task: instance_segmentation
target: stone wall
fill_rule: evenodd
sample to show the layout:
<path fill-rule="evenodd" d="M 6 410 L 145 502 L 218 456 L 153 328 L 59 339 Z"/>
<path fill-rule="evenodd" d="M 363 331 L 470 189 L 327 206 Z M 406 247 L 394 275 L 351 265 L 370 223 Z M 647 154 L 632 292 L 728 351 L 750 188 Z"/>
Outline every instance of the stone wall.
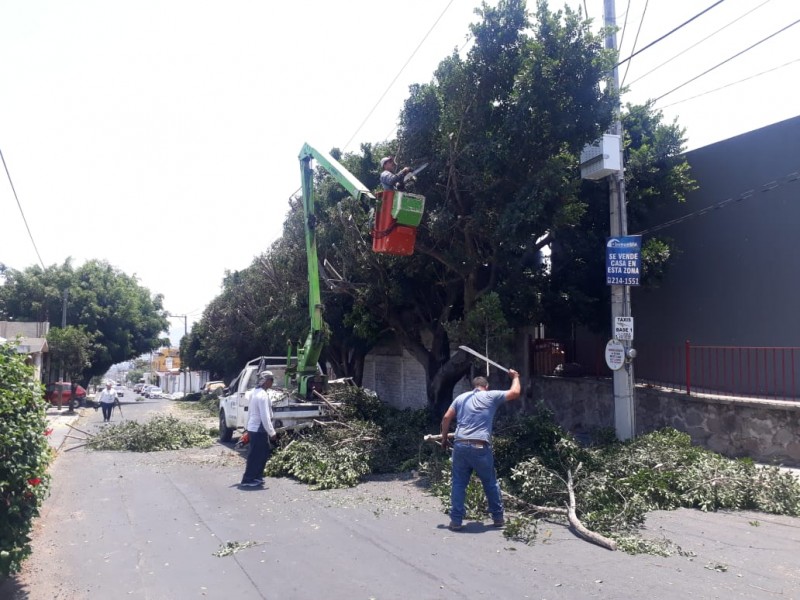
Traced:
<path fill-rule="evenodd" d="M 667 426 L 690 434 L 693 443 L 732 458 L 748 457 L 759 462 L 796 467 L 800 466 L 800 402 L 725 398 L 709 396 L 688 396 L 684 393 L 641 387 L 637 387 L 635 405 L 636 435 L 644 434 Z M 596 379 L 569 379 L 550 377 L 538 377 L 531 380 L 520 408 L 521 412 L 531 411 L 541 402 L 553 412 L 556 420 L 562 427 L 579 436 L 598 428 L 613 428 L 613 394 L 610 380 Z"/>

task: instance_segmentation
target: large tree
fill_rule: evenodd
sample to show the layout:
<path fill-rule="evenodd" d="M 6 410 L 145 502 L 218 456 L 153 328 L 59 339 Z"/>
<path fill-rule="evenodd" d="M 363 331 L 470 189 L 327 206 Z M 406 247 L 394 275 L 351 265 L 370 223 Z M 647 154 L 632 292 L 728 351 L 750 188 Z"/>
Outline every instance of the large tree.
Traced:
<path fill-rule="evenodd" d="M 160 345 L 159 334 L 167 330 L 168 324 L 163 308 L 161 295 L 151 295 L 150 291 L 139 284 L 135 276 L 128 275 L 104 261 L 91 260 L 74 269 L 69 259 L 62 265 L 53 265 L 43 269 L 35 265 L 22 271 L 7 269 L 3 271 L 4 285 L 0 286 L 0 319 L 20 321 L 50 321 L 51 327 L 62 322 L 62 311 L 66 302 L 66 325 L 82 330 L 91 340 L 89 366 L 82 369 L 79 379 L 85 383 L 94 376 L 105 373 L 112 364 L 129 360 Z M 53 333 L 60 340 L 65 336 Z"/>
<path fill-rule="evenodd" d="M 471 313 L 492 314 L 502 328 L 542 321 L 539 295 L 546 277 L 536 258 L 549 233 L 560 224 L 574 222 L 579 215 L 577 156 L 584 144 L 596 138 L 610 123 L 616 99 L 602 83 L 614 58 L 602 49 L 602 41 L 574 11 L 550 12 L 543 1 L 531 19 L 522 0 L 502 0 L 496 7 L 482 6 L 479 22 L 471 27 L 475 44 L 464 59 L 456 53 L 441 62 L 431 83 L 413 86 L 403 109 L 396 149 L 404 162 L 427 161 L 431 164 L 419 177 L 418 187 L 426 197 L 426 212 L 413 257 L 366 257 L 356 236 L 337 250 L 367 271 L 358 278 L 370 284 L 351 290 L 360 310 L 385 324 L 426 370 L 429 403 L 440 411 L 451 401 L 453 385 L 468 371 L 469 363 L 462 355 L 451 356 L 453 341 L 484 345 L 487 332 L 468 324 L 482 321 Z M 355 156 L 347 162 L 358 177 L 361 163 Z M 359 215 L 359 208 L 350 202 L 348 212 Z M 486 303 L 493 292 L 498 298 Z"/>

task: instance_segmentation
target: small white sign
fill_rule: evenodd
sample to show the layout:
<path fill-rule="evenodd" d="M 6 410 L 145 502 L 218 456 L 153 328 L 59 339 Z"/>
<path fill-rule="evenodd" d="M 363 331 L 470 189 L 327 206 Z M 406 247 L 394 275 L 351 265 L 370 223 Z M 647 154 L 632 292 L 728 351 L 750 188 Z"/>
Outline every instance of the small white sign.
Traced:
<path fill-rule="evenodd" d="M 625 348 L 621 342 L 616 339 L 608 340 L 605 350 L 605 358 L 607 366 L 612 370 L 616 371 L 623 367 L 625 360 Z"/>
<path fill-rule="evenodd" d="M 618 340 L 632 341 L 634 338 L 634 321 L 632 316 L 623 316 L 621 317 L 615 317 L 614 326 L 613 337 Z"/>

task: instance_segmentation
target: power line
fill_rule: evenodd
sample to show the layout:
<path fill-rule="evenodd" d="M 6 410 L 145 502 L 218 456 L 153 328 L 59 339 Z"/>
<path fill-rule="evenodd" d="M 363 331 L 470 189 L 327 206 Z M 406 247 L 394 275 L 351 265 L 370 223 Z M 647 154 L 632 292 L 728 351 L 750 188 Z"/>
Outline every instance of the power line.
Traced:
<path fill-rule="evenodd" d="M 458 50 L 459 55 L 469 43 L 473 40 L 473 36 L 470 34 L 468 34 L 465 41 Z M 385 135 L 382 141 L 385 142 L 388 140 L 391 135 L 397 131 L 397 126 L 393 125 L 392 129 Z"/>
<path fill-rule="evenodd" d="M 773 33 L 723 61 L 681 84 L 669 91 L 654 99 L 653 102 L 656 102 L 661 99 L 705 75 L 732 60 L 754 48 L 775 36 L 792 27 L 798 23 L 800 23 L 800 18 L 792 23 Z"/>
<path fill-rule="evenodd" d="M 632 58 L 668 37 L 696 19 L 718 5 L 726 0 L 719 0 L 702 11 L 655 40 L 616 64 L 615 67 L 618 67 L 626 62 L 630 61 Z"/>
<path fill-rule="evenodd" d="M 628 1 L 625 12 L 625 18 L 623 24 L 622 30 L 620 36 L 620 40 L 618 46 L 621 48 L 623 44 L 627 27 L 628 18 L 630 11 L 631 0 Z"/>
<path fill-rule="evenodd" d="M 46 268 L 40 254 L 32 234 L 23 210 L 10 175 L 8 168 L 1 150 L 0 151 L 0 158 L 2 161 L 10 185 L 24 223 L 32 244 L 43 270 Z"/>
<path fill-rule="evenodd" d="M 731 197 L 699 210 L 646 229 L 632 235 L 645 235 L 680 223 L 687 220 L 731 205 L 756 196 L 756 190 L 752 189 L 744 192 L 735 197 Z M 758 191 L 762 193 L 766 193 L 774 190 L 784 185 L 800 180 L 800 170 L 793 172 L 778 180 L 774 180 L 763 184 Z"/>
<path fill-rule="evenodd" d="M 633 43 L 632 50 L 635 50 L 647 10 L 649 4 L 649 0 L 646 0 L 644 9 L 641 16 L 639 26 Z M 621 82 L 620 87 L 624 87 L 624 83 L 628 73 L 632 61 L 628 61 L 625 72 L 622 79 L 622 84 Z"/>
<path fill-rule="evenodd" d="M 630 85 L 632 85 L 689 51 L 722 31 L 742 19 L 771 1 L 772 0 L 765 0 L 764 2 L 725 25 L 692 45 L 687 47 L 677 54 L 648 71 L 631 82 Z"/>
<path fill-rule="evenodd" d="M 350 144 L 377 108 L 402 73 L 408 65 L 439 22 L 455 0 L 450 1 L 416 47 L 404 64 L 364 119 L 342 149 L 344 151 Z"/>
<path fill-rule="evenodd" d="M 681 100 L 659 107 L 662 109 L 677 105 L 721 90 L 738 84 L 785 67 L 795 63 L 800 62 L 800 57 L 783 64 L 760 72 L 736 81 Z"/>

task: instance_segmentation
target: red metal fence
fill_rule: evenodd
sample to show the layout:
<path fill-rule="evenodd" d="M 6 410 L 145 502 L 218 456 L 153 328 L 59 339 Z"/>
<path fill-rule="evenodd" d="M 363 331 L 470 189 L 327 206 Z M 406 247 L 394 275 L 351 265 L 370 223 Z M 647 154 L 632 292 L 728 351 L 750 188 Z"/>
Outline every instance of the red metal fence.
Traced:
<path fill-rule="evenodd" d="M 687 341 L 682 345 L 646 344 L 633 343 L 638 353 L 633 366 L 635 382 L 695 394 L 705 394 L 740 397 L 800 401 L 800 347 L 758 347 L 699 345 Z M 611 372 L 605 364 L 604 353 L 605 341 L 598 339 L 582 340 L 578 346 L 551 339 L 530 339 L 531 375 L 553 375 L 557 366 L 563 363 L 580 363 L 581 374 L 610 378 Z"/>
<path fill-rule="evenodd" d="M 638 356 L 635 362 L 635 378 L 637 382 L 684 391 L 688 394 L 708 394 L 798 401 L 800 392 L 800 347 L 756 347 L 693 345 L 689 340 L 681 347 L 637 347 Z"/>

